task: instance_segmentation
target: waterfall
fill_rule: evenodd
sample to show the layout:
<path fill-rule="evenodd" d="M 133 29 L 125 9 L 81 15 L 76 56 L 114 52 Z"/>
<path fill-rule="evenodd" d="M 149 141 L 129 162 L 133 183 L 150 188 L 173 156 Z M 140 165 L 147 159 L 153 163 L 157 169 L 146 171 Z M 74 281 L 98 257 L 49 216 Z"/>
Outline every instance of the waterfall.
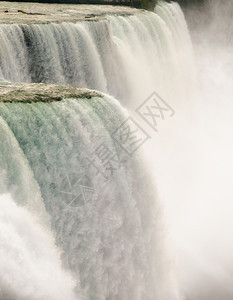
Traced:
<path fill-rule="evenodd" d="M 70 22 L 43 24 L 0 24 L 0 75 L 11 82 L 39 82 L 71 85 L 77 87 L 95 89 L 112 95 L 134 109 L 136 103 L 141 102 L 155 90 L 169 101 L 175 93 L 169 93 L 168 90 L 174 90 L 183 97 L 183 79 L 188 77 L 192 78 L 190 62 L 191 45 L 186 24 L 181 10 L 177 4 L 160 3 L 156 8 L 156 13 L 142 12 L 133 15 L 123 16 L 107 15 L 104 20 L 92 21 L 81 21 L 77 23 Z"/>
<path fill-rule="evenodd" d="M 3 232 L 9 230 L 11 240 L 6 243 L 6 237 L 0 233 L 0 244 L 4 243 L 3 256 L 10 250 L 9 263 L 9 276 L 5 278 L 0 270 L 0 296 L 11 299 L 136 299 L 181 300 L 172 271 L 172 263 L 166 245 L 166 229 L 162 203 L 155 187 L 155 157 L 162 147 L 151 141 L 151 128 L 136 115 L 136 109 L 154 92 L 172 116 L 178 107 L 182 109 L 192 86 L 193 70 L 191 57 L 192 53 L 188 30 L 181 9 L 177 4 L 160 2 L 153 13 L 142 11 L 133 14 L 117 15 L 110 13 L 91 21 L 73 21 L 31 24 L 0 24 L 0 74 L 2 78 L 0 100 L 0 154 L 0 202 L 4 210 L 0 217 L 0 223 L 4 225 Z M 169 139 L 171 127 L 176 125 L 168 121 L 164 128 Z M 137 140 L 129 135 L 136 130 L 140 135 Z M 19 270 L 21 263 L 25 267 L 21 279 Z M 7 270 L 7 263 L 0 260 L 3 270 Z M 168 142 L 158 136 L 161 145 Z M 16 253 L 22 254 L 22 260 L 17 259 Z M 189 84 L 183 86 L 184 77 Z M 39 250 L 33 253 L 34 246 Z"/>
<path fill-rule="evenodd" d="M 138 299 L 148 298 L 169 299 L 171 291 L 165 283 L 170 281 L 169 276 L 161 275 L 168 272 L 164 265 L 158 265 L 158 261 L 163 260 L 163 233 L 161 215 L 157 212 L 161 209 L 159 203 L 156 199 L 156 192 L 150 182 L 150 174 L 144 168 L 143 162 L 140 151 L 131 158 L 121 147 L 118 140 L 114 141 L 114 132 L 127 118 L 127 113 L 121 107 L 117 101 L 108 96 L 92 97 L 90 92 L 89 97 L 72 98 L 50 103 L 37 101 L 32 103 L 8 102 L 0 102 L 0 114 L 7 124 L 10 135 L 16 139 L 33 172 L 32 176 L 40 186 L 41 194 L 47 211 L 51 217 L 52 228 L 55 233 L 57 243 L 62 251 L 62 257 L 65 267 L 70 270 L 74 278 L 79 278 L 80 286 L 75 289 L 82 299 L 111 299 L 116 298 L 125 299 L 129 298 Z M 108 163 L 102 158 L 106 156 L 106 151 L 110 151 L 111 159 Z M 12 156 L 16 155 L 17 147 L 10 147 Z M 28 87 L 22 85 L 21 90 Z M 10 169 L 7 174 L 14 172 Z M 9 185 L 8 192 L 12 189 Z M 158 285 L 154 285 L 154 279 Z"/>

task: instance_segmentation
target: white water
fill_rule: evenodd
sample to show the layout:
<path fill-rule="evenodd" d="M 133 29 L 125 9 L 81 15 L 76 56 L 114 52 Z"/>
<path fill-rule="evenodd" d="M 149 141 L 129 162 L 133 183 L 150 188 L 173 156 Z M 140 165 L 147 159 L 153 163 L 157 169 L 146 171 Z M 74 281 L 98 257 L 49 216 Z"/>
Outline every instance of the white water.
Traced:
<path fill-rule="evenodd" d="M 181 11 L 177 4 L 159 4 L 156 10 L 158 14 L 141 12 L 131 16 L 106 16 L 107 20 L 87 22 L 52 24 L 26 25 L 0 25 L 0 38 L 1 42 L 0 51 L 2 57 L 0 67 L 2 77 L 13 82 L 45 82 L 67 84 L 82 88 L 87 87 L 111 94 L 120 100 L 122 99 L 127 106 L 131 106 L 133 109 L 155 90 L 162 95 L 169 103 L 174 97 L 174 89 L 177 99 L 185 96 L 189 89 L 188 84 L 184 90 L 182 82 L 187 76 L 192 82 L 192 63 L 190 59 L 191 49 L 187 28 Z"/>
<path fill-rule="evenodd" d="M 52 227 L 56 234 L 58 244 L 63 251 L 62 256 L 65 266 L 71 270 L 75 278 L 80 278 L 81 288 L 76 288 L 82 299 L 130 298 L 137 299 L 149 298 L 168 299 L 176 297 L 176 290 L 173 286 L 168 259 L 164 253 L 164 234 L 161 208 L 154 189 L 150 182 L 150 172 L 144 169 L 143 161 L 140 152 L 130 159 L 112 138 L 111 133 L 126 119 L 126 114 L 114 99 L 106 97 L 105 98 L 69 100 L 55 103 L 40 103 L 28 104 L 13 103 L 1 104 L 1 113 L 18 140 L 40 186 L 45 205 L 52 219 Z M 96 164 L 102 166 L 96 151 L 101 143 L 117 154 L 116 170 L 113 175 L 108 181 L 91 166 L 88 159 L 94 159 Z M 93 186 L 94 190 L 92 198 L 86 200 L 81 197 L 77 198 L 77 206 L 67 205 L 69 198 L 63 191 L 67 190 L 66 178 L 71 182 L 73 195 L 79 195 L 79 186 L 72 184 L 83 174 L 91 178 L 86 184 Z M 120 161 L 124 161 L 119 169 L 118 165 Z"/>
<path fill-rule="evenodd" d="M 0 196 L 0 299 L 31 299 L 39 300 L 48 299 L 60 300 L 67 299 L 75 299 L 73 292 L 74 282 L 69 275 L 62 270 L 59 252 L 55 246 L 54 241 L 50 234 L 36 222 L 34 216 L 24 209 L 16 205 L 10 195 L 4 194 Z"/>
<path fill-rule="evenodd" d="M 43 199 L 46 209 L 51 217 L 52 229 L 62 253 L 61 257 L 65 268 L 69 270 L 78 283 L 76 289 L 77 298 L 86 299 L 145 299 L 172 300 L 180 298 L 171 270 L 173 265 L 164 242 L 167 230 L 164 224 L 161 204 L 154 185 L 157 180 L 162 200 L 169 199 L 172 215 L 179 205 L 179 193 L 181 189 L 179 180 L 174 180 L 179 186 L 177 190 L 173 181 L 171 168 L 179 169 L 181 174 L 186 173 L 192 152 L 188 151 L 193 146 L 186 135 L 192 116 L 187 110 L 193 94 L 193 66 L 191 45 L 186 24 L 182 13 L 178 5 L 160 3 L 156 9 L 156 13 L 140 13 L 130 16 L 106 16 L 106 19 L 93 22 L 27 25 L 0 25 L 0 63 L 1 77 L 13 82 L 46 82 L 91 88 L 113 95 L 131 111 L 132 115 L 153 138 L 134 155 L 133 159 L 127 159 L 122 168 L 118 169 L 113 179 L 107 182 L 88 165 L 86 157 L 100 161 L 95 152 L 101 141 L 116 153 L 119 160 L 123 151 L 110 135 L 128 115 L 113 97 L 85 99 L 65 99 L 57 103 L 0 103 L 0 114 L 16 138 L 16 144 L 10 148 L 12 153 L 20 148 L 27 164 L 26 169 L 30 167 L 32 181 L 36 180 L 36 190 Z M 155 90 L 176 111 L 176 118 L 166 120 L 156 136 L 133 111 Z M 64 197 L 68 181 L 79 180 L 82 174 L 87 174 L 94 186 L 94 194 L 91 201 L 84 201 L 79 193 L 80 186 L 75 185 L 75 194 L 79 195 L 77 207 L 67 206 L 70 196 Z M 27 182 L 21 179 L 12 183 L 10 179 L 4 191 L 14 192 L 13 185 L 19 186 L 21 181 L 23 190 L 27 190 Z M 11 178 L 15 170 L 4 166 L 5 178 Z M 191 183 L 189 178 L 181 178 L 186 185 L 186 193 Z M 45 291 L 50 291 L 49 287 L 45 286 Z M 30 297 L 37 299 L 36 293 Z M 186 195 L 182 194 L 181 203 Z M 143 157 L 147 153 L 147 162 Z M 39 221 L 45 222 L 42 216 Z"/>

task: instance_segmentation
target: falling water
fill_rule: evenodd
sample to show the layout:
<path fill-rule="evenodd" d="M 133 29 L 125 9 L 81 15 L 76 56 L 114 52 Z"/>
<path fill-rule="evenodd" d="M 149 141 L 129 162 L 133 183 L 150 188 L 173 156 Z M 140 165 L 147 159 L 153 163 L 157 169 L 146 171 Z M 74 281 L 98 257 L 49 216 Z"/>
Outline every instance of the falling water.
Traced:
<path fill-rule="evenodd" d="M 114 141 L 114 131 L 127 119 L 127 115 L 115 99 L 105 96 L 99 96 L 93 97 L 91 93 L 87 96 L 76 99 L 65 99 L 58 102 L 44 103 L 39 101 L 31 103 L 23 102 L 0 102 L 1 115 L 11 131 L 10 135 L 16 139 L 33 172 L 31 176 L 35 178 L 39 185 L 46 209 L 51 217 L 52 228 L 56 235 L 56 241 L 62 252 L 62 258 L 64 265 L 80 283 L 76 287 L 76 292 L 82 299 L 131 298 L 136 299 L 151 298 L 155 297 L 165 299 L 176 296 L 176 290 L 172 287 L 169 268 L 163 253 L 163 224 L 160 212 L 161 206 L 156 198 L 156 192 L 150 182 L 150 174 L 144 167 L 140 151 L 131 158 L 120 146 L 118 141 Z M 114 157 L 112 161 L 112 169 L 104 165 L 98 154 L 101 148 L 109 149 Z M 20 182 L 23 187 L 27 182 L 20 178 Z M 15 190 L 9 184 L 8 191 Z M 11 174 L 10 168 L 4 173 Z M 20 90 L 28 88 L 22 85 Z M 17 151 L 14 146 L 11 152 Z"/>
<path fill-rule="evenodd" d="M 191 45 L 186 24 L 182 12 L 177 4 L 166 4 L 162 3 L 155 8 L 157 13 L 143 12 L 127 16 L 117 16 L 107 15 L 104 20 L 79 22 L 74 24 L 70 22 L 54 24 L 0 24 L 0 36 L 1 44 L 0 48 L 1 58 L 0 68 L 1 76 L 12 82 L 42 82 L 71 85 L 77 87 L 85 87 L 109 93 L 120 100 L 124 100 L 125 104 L 134 108 L 137 103 L 142 101 L 155 90 L 168 100 L 174 98 L 174 94 L 167 91 L 172 90 L 184 97 L 183 79 L 188 77 L 192 78 L 190 54 L 191 56 Z"/>
<path fill-rule="evenodd" d="M 17 299 L 73 299 L 74 295 L 78 299 L 148 299 L 169 300 L 181 299 L 172 272 L 173 263 L 170 258 L 166 242 L 167 230 L 164 219 L 163 206 L 155 187 L 155 180 L 162 186 L 164 172 L 158 157 L 165 161 L 163 151 L 169 151 L 171 144 L 177 153 L 183 137 L 183 132 L 172 138 L 171 129 L 182 127 L 185 122 L 182 114 L 187 104 L 186 99 L 193 87 L 193 67 L 191 43 L 182 11 L 177 4 L 160 2 L 156 8 L 155 13 L 142 11 L 126 15 L 115 15 L 110 13 L 99 19 L 75 22 L 68 18 L 66 22 L 9 24 L 0 24 L 0 75 L 5 82 L 1 83 L 3 91 L 0 99 L 1 153 L 0 161 L 1 167 L 0 184 L 4 214 L 0 215 L 0 223 L 7 216 L 10 236 L 18 241 L 16 245 L 11 240 L 7 245 L 4 236 L 0 238 L 13 255 L 8 259 L 13 262 L 8 271 L 9 276 L 14 276 L 0 282 L 0 291 L 5 297 Z M 168 120 L 155 140 L 150 139 L 152 130 L 140 120 L 141 135 L 147 143 L 135 152 L 132 144 L 126 149 L 120 144 L 121 140 L 117 134 L 128 118 L 130 110 L 134 125 L 139 123 L 139 116 L 134 111 L 154 92 L 161 96 L 172 111 L 177 113 L 177 121 Z M 51 98 L 48 97 L 48 87 L 45 83 L 92 89 L 99 92 L 86 91 L 76 95 L 72 87 L 66 95 L 64 87 L 50 86 Z M 19 277 L 18 270 L 21 263 L 25 268 L 25 276 Z M 111 158 L 111 165 L 106 165 L 106 155 Z M 18 261 L 15 253 L 22 253 L 22 260 Z M 34 247 L 39 250 L 35 253 L 31 252 Z M 55 279 L 50 273 L 58 274 Z M 15 284 L 9 285 L 11 279 Z M 160 172 L 162 181 L 158 179 Z"/>

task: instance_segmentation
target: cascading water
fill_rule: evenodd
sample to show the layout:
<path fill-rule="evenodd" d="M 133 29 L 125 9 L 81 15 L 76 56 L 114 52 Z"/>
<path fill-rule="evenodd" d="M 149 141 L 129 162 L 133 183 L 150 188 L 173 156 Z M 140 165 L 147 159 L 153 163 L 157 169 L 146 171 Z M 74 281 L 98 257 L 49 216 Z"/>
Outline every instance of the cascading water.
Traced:
<path fill-rule="evenodd" d="M 8 243 L 13 256 L 9 258 L 14 263 L 7 273 L 15 273 L 14 286 L 0 279 L 0 296 L 17 299 L 73 299 L 72 285 L 77 299 L 150 299 L 167 300 L 181 299 L 174 283 L 164 238 L 163 210 L 154 187 L 154 170 L 149 171 L 148 163 L 145 159 L 145 151 L 151 160 L 151 166 L 155 164 L 153 156 L 161 151 L 154 146 L 151 150 L 141 147 L 132 155 L 135 143 L 129 143 L 127 150 L 121 145 L 122 137 L 117 135 L 128 117 L 128 113 L 112 96 L 118 99 L 133 112 L 154 90 L 160 94 L 175 110 L 184 106 L 185 97 L 192 87 L 191 45 L 182 12 L 177 4 L 168 4 L 161 2 L 156 9 L 156 13 L 142 12 L 132 15 L 123 16 L 108 14 L 97 20 L 87 21 L 39 24 L 0 24 L 0 76 L 11 83 L 1 83 L 3 91 L 0 99 L 1 153 L 0 162 L 2 203 L 9 202 L 4 214 L 9 215 L 12 240 L 19 239 L 19 245 Z M 30 271 L 30 278 L 35 278 L 32 289 L 28 288 L 26 275 L 22 283 L 20 275 L 14 269 L 18 270 L 19 264 L 13 255 L 18 250 L 29 264 L 28 270 L 38 268 L 39 276 Z M 41 243 L 49 244 L 30 257 L 31 245 L 20 240 L 22 234 L 29 241 L 31 235 Z M 63 267 L 70 272 L 72 279 L 63 271 L 52 238 L 44 231 L 49 230 L 50 222 L 52 230 L 61 253 Z M 52 83 L 96 90 L 100 92 L 76 92 L 71 88 L 65 94 L 65 87 L 42 85 L 38 83 Z M 37 266 L 37 262 L 49 259 L 54 256 L 50 266 Z M 48 287 L 43 281 L 43 273 L 47 272 Z M 53 282 L 51 273 L 60 275 Z M 184 89 L 183 84 L 184 77 L 189 82 Z M 149 139 L 149 134 L 145 128 L 142 132 Z M 4 215 L 0 215 L 0 222 L 4 223 Z M 23 229 L 16 233 L 14 226 Z M 23 230 L 31 225 L 32 231 Z M 164 131 L 169 134 L 169 125 Z M 161 143 L 168 143 L 159 137 Z M 20 224 L 18 218 L 24 218 Z M 59 290 L 53 289 L 58 284 Z M 13 200 L 21 207 L 15 206 Z M 17 82 L 25 83 L 18 86 Z"/>
<path fill-rule="evenodd" d="M 177 4 L 169 4 L 161 3 L 156 9 L 157 14 L 141 12 L 134 15 L 124 16 L 107 15 L 104 20 L 79 22 L 74 24 L 70 22 L 54 24 L 31 24 L 25 25 L 8 24 L 0 25 L 0 47 L 1 59 L 0 68 L 2 77 L 12 82 L 45 82 L 70 85 L 78 87 L 95 89 L 112 95 L 120 100 L 124 100 L 125 104 L 134 108 L 138 102 L 142 101 L 155 90 L 163 95 L 169 102 L 175 93 L 168 93 L 169 90 L 174 90 L 178 93 L 183 94 L 183 79 L 189 76 L 191 81 L 190 64 L 191 46 L 186 25 L 181 10 Z"/>
<path fill-rule="evenodd" d="M 49 103 L 39 101 L 30 103 L 24 102 L 0 102 L 1 117 L 7 122 L 2 125 L 8 128 L 12 137 L 18 141 L 19 145 L 27 160 L 39 185 L 46 209 L 51 217 L 52 228 L 56 235 L 57 244 L 62 250 L 62 257 L 65 267 L 70 270 L 74 278 L 79 279 L 76 289 L 77 294 L 83 299 L 141 299 L 148 298 L 169 299 L 177 294 L 174 288 L 169 288 L 171 279 L 169 273 L 169 267 L 162 264 L 163 258 L 163 233 L 160 206 L 154 190 L 151 186 L 148 172 L 143 168 L 140 151 L 131 158 L 122 148 L 118 141 L 114 141 L 114 131 L 127 119 L 127 115 L 113 98 L 96 94 L 89 92 L 86 96 Z M 107 150 L 111 152 L 111 165 L 106 165 L 103 159 Z M 42 93 L 40 85 L 34 85 L 33 90 L 37 96 Z M 1 167 L 7 174 L 14 172 L 10 169 L 5 171 L 3 163 Z M 27 90 L 28 86 L 20 85 L 20 91 Z M 10 184 L 6 189 L 14 191 Z M 11 147 L 13 156 L 16 147 Z M 53 93 L 57 86 L 51 86 Z M 23 181 L 20 174 L 18 181 Z M 15 93 L 11 100 L 16 98 Z"/>

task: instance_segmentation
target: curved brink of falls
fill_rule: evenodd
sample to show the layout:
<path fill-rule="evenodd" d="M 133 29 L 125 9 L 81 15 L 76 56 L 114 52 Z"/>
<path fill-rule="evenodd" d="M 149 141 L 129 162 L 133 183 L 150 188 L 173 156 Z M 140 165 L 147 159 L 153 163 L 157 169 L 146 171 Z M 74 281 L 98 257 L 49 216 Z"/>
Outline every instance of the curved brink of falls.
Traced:
<path fill-rule="evenodd" d="M 0 76 L 12 82 L 39 82 L 54 83 L 98 90 L 112 95 L 129 106 L 134 108 L 155 90 L 168 101 L 174 101 L 174 90 L 181 100 L 189 93 L 190 85 L 183 86 L 184 78 L 191 83 L 192 67 L 190 63 L 191 45 L 187 28 L 183 14 L 178 4 L 161 2 L 156 8 L 155 13 L 132 10 L 133 15 L 109 15 L 92 21 L 68 22 L 44 24 L 0 24 Z M 69 14 L 68 10 L 64 13 Z"/>
<path fill-rule="evenodd" d="M 161 209 L 139 154 L 131 158 L 114 139 L 112 134 L 127 118 L 127 114 L 121 107 L 117 101 L 108 96 L 100 96 L 88 91 L 81 97 L 50 102 L 22 102 L 7 98 L 5 102 L 0 102 L 0 114 L 3 120 L 2 128 L 7 127 L 8 135 L 16 138 L 15 142 L 20 149 L 15 146 L 10 148 L 12 156 L 22 152 L 22 158 L 18 160 L 24 162 L 31 167 L 31 178 L 38 182 L 46 209 L 51 217 L 52 228 L 55 233 L 57 243 L 62 251 L 62 257 L 65 267 L 70 270 L 76 280 L 76 293 L 83 299 L 152 299 L 156 297 L 160 299 L 165 299 L 174 294 L 173 288 L 169 287 L 169 275 L 163 262 L 162 246 Z M 109 150 L 114 156 L 111 172 L 103 162 L 99 154 L 101 147 Z M 31 89 L 38 93 L 40 85 L 21 85 L 21 91 Z M 15 182 L 24 189 L 27 184 L 19 173 L 20 180 Z M 12 170 L 10 166 L 6 173 L 11 177 Z M 38 191 L 37 187 L 31 186 L 31 192 Z M 14 192 L 10 185 L 7 190 Z"/>

